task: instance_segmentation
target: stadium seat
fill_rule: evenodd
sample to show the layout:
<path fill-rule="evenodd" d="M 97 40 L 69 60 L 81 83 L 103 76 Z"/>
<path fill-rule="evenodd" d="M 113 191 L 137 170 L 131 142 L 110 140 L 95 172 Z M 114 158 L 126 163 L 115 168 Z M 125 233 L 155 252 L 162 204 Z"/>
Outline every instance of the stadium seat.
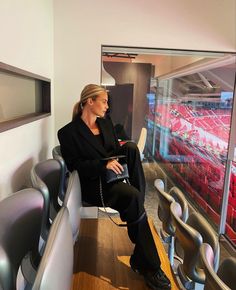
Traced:
<path fill-rule="evenodd" d="M 31 182 L 33 187 L 41 191 L 45 201 L 44 206 L 43 222 L 41 236 L 44 241 L 48 240 L 47 239 L 48 233 L 50 226 L 50 221 L 54 220 L 54 219 L 61 207 L 61 206 L 58 202 L 58 196 L 61 183 L 62 177 L 63 172 L 59 161 L 54 159 L 49 159 L 35 164 L 31 170 Z"/>
<path fill-rule="evenodd" d="M 141 131 L 137 145 L 138 148 L 140 153 L 140 157 L 141 161 L 142 161 L 144 157 L 144 153 L 142 152 L 144 152 L 147 136 L 147 129 L 143 127 L 141 130 Z"/>
<path fill-rule="evenodd" d="M 208 223 L 199 213 L 195 212 L 191 213 L 185 224 L 181 219 L 182 211 L 180 206 L 177 202 L 173 202 L 170 207 L 173 223 L 176 228 L 175 233 L 175 237 L 180 244 L 183 250 L 184 254 L 183 259 L 183 263 L 179 265 L 177 271 L 181 282 L 186 289 L 194 289 L 195 283 L 204 284 L 205 280 L 205 274 L 201 266 L 199 257 L 200 253 L 200 248 L 203 242 L 207 242 L 212 246 L 214 254 L 214 258 L 213 265 L 214 269 L 218 269 L 219 259 L 219 255 L 220 251 L 218 238 L 216 234 Z"/>
<path fill-rule="evenodd" d="M 203 243 L 200 250 L 202 263 L 203 263 L 204 271 L 206 276 L 204 289 L 207 290 L 225 290 L 236 289 L 236 279 L 235 275 L 236 271 L 236 258 L 233 257 L 225 258 L 222 263 L 221 263 L 217 272 L 214 269 L 214 263 L 213 265 L 214 257 L 214 253 L 211 246 L 207 243 Z"/>
<path fill-rule="evenodd" d="M 59 190 L 59 194 L 58 194 L 61 201 L 63 201 L 67 185 L 69 173 L 67 167 L 63 158 L 62 157 L 61 152 L 60 145 L 58 145 L 53 148 L 52 153 L 53 158 L 59 161 L 61 165 L 62 169 L 62 177 Z"/>
<path fill-rule="evenodd" d="M 77 239 L 79 231 L 80 226 L 81 214 L 81 191 L 80 182 L 77 171 L 73 171 L 70 175 L 68 181 L 68 185 L 66 190 L 65 197 L 63 202 L 63 206 L 67 207 L 69 214 L 69 219 L 71 227 L 73 238 L 73 242 L 75 243 Z M 48 239 L 48 235 L 52 221 L 56 218 L 50 219 L 49 214 L 44 208 L 48 208 L 48 204 L 44 205 L 43 220 L 40 237 L 40 242 L 38 248 L 38 257 L 41 258 L 47 241 Z M 37 268 L 33 266 L 29 255 L 27 255 L 22 262 L 21 268 L 26 282 L 32 286 L 36 274 L 35 270 Z M 38 177 L 34 179 L 40 184 L 35 183 L 35 187 L 43 189 L 41 193 L 44 197 L 46 202 L 49 202 L 46 195 L 45 199 L 45 193 L 50 195 L 50 192 L 47 192 L 47 188 L 44 187 L 47 185 L 39 186 L 44 182 Z"/>
<path fill-rule="evenodd" d="M 154 184 L 157 192 L 158 200 L 158 216 L 162 223 L 162 227 L 160 231 L 161 236 L 164 242 L 168 243 L 168 255 L 170 262 L 170 263 L 173 267 L 174 263 L 174 258 L 179 258 L 174 256 L 174 242 L 175 228 L 171 219 L 170 206 L 172 202 L 177 201 L 181 204 L 182 211 L 182 215 L 181 217 L 185 223 L 188 217 L 188 205 L 186 200 L 182 192 L 176 187 L 172 187 L 168 193 L 165 192 L 160 186 L 159 180 L 155 180 Z M 181 257 L 182 257 L 182 251 L 181 253 L 180 251 L 176 253 Z"/>
<path fill-rule="evenodd" d="M 81 214 L 82 202 L 81 191 L 81 187 L 79 178 L 78 174 L 76 170 L 74 170 L 70 175 L 69 177 L 64 200 L 63 205 L 64 206 L 68 208 L 69 216 L 73 237 L 73 238 L 74 243 L 77 239 L 79 231 L 80 226 Z"/>
<path fill-rule="evenodd" d="M 37 189 L 29 188 L 17 192 L 11 195 L 0 202 L 0 277 L 0 288 L 6 290 L 16 290 L 16 282 L 17 274 L 23 259 L 29 252 L 30 254 L 32 262 L 38 262 L 33 260 L 37 257 L 39 239 L 43 212 L 44 200 L 42 195 Z"/>
<path fill-rule="evenodd" d="M 57 215 L 51 227 L 45 249 L 37 271 L 36 277 L 33 285 L 32 290 L 69 290 L 71 286 L 72 282 L 73 268 L 73 240 L 70 222 L 69 219 L 69 213 L 67 208 L 63 206 Z"/>
<path fill-rule="evenodd" d="M 49 229 L 52 221 L 53 221 L 61 207 L 61 206 L 58 202 L 59 189 L 60 187 L 63 171 L 58 160 L 54 159 L 49 159 L 38 163 L 32 168 L 31 173 L 31 179 L 33 187 L 41 191 L 45 201 L 43 221 L 42 228 L 41 236 L 44 244 L 47 239 Z M 80 220 L 81 216 L 80 213 L 82 205 L 81 202 L 81 189 L 79 177 L 77 171 L 73 171 L 69 176 L 66 189 L 64 198 L 63 205 L 67 207 L 69 211 L 69 216 L 71 224 L 74 242 L 76 240 L 79 230 Z M 52 209 L 52 213 L 50 212 Z"/>

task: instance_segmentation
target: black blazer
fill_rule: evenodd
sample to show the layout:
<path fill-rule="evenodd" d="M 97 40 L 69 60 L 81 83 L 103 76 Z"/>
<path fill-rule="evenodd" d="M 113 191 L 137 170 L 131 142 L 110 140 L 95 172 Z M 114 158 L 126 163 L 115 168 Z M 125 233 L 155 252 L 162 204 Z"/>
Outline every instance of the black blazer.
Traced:
<path fill-rule="evenodd" d="M 58 131 L 58 137 L 61 147 L 61 152 L 69 171 L 77 170 L 80 178 L 82 194 L 83 200 L 90 202 L 95 201 L 94 194 L 99 194 L 99 176 L 103 176 L 106 168 L 106 161 L 101 160 L 104 158 L 119 154 L 120 146 L 115 134 L 114 128 L 112 123 L 109 119 L 97 118 L 96 122 L 97 122 L 103 140 L 104 146 L 100 143 L 80 117 L 78 115 L 75 120 L 66 125 Z"/>

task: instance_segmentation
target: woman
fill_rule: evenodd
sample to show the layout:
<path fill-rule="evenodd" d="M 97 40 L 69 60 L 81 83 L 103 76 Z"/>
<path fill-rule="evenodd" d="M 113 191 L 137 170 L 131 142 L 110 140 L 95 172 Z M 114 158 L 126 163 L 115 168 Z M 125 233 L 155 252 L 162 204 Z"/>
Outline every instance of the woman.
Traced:
<path fill-rule="evenodd" d="M 134 252 L 131 256 L 130 263 L 133 270 L 143 275 L 148 286 L 152 289 L 170 289 L 170 282 L 161 269 L 160 261 L 146 216 L 144 206 L 144 199 L 145 185 L 143 173 L 138 150 L 135 144 L 131 142 L 125 146 L 121 148 L 114 132 L 114 128 L 110 119 L 104 118 L 108 107 L 108 96 L 105 89 L 97 85 L 90 84 L 85 87 L 81 93 L 81 99 L 75 106 L 73 112 L 73 120 L 57 132 L 61 148 L 62 155 L 70 171 L 77 170 L 80 177 L 83 200 L 97 206 L 102 206 L 100 195 L 100 187 L 102 186 L 103 197 L 105 205 L 119 211 L 121 219 L 127 222 L 128 226 L 128 234 L 131 240 L 135 245 Z M 121 181 L 107 183 L 105 179 L 106 170 L 109 169 L 120 175 L 123 170 L 122 164 L 116 158 L 107 160 L 107 157 L 126 153 L 130 179 L 130 185 Z"/>

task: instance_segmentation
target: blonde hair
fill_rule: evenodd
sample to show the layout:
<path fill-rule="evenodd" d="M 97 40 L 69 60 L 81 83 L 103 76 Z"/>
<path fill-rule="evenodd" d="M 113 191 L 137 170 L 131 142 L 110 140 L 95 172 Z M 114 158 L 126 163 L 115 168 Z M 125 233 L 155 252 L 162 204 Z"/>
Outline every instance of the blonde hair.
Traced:
<path fill-rule="evenodd" d="M 72 120 L 74 120 L 77 115 L 81 115 L 82 113 L 83 107 L 86 103 L 88 99 L 88 98 L 92 98 L 94 101 L 98 95 L 104 92 L 106 92 L 106 89 L 98 85 L 94 84 L 89 84 L 85 86 L 81 93 L 80 97 L 80 101 L 77 102 L 74 106 L 72 116 Z"/>

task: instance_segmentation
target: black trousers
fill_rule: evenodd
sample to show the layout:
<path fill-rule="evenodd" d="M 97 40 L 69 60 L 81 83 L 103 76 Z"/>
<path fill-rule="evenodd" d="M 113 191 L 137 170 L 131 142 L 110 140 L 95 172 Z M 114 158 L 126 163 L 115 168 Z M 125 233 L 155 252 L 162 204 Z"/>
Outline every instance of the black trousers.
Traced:
<path fill-rule="evenodd" d="M 138 220 L 141 215 L 145 212 L 144 205 L 146 183 L 142 166 L 140 159 L 140 154 L 136 144 L 132 142 L 128 142 L 121 147 L 119 154 L 124 154 L 127 158 L 127 162 L 129 173 L 129 179 L 130 185 L 123 182 L 119 182 L 110 184 L 103 183 L 103 196 L 106 205 L 119 211 L 121 219 L 127 223 L 131 223 Z M 160 266 L 160 260 L 148 222 L 146 213 L 139 222 L 133 225 L 128 226 L 128 234 L 131 241 L 135 244 L 134 253 L 136 259 L 139 265 L 141 265 L 148 270 L 157 270 Z"/>
<path fill-rule="evenodd" d="M 145 211 L 144 207 L 143 198 L 142 194 L 134 187 L 126 183 L 121 182 L 117 182 L 103 188 L 103 193 L 104 201 L 106 205 L 119 211 L 121 219 L 127 223 L 131 223 L 139 219 L 139 218 Z M 160 266 L 160 259 L 158 254 L 156 248 L 146 215 L 144 215 L 142 219 L 137 223 L 133 225 L 128 226 L 128 234 L 131 241 L 135 244 L 134 253 L 135 257 L 139 264 L 147 270 L 157 270 Z"/>
<path fill-rule="evenodd" d="M 140 158 L 140 153 L 138 148 L 137 147 L 136 143 L 132 142 L 126 142 L 120 149 L 119 154 L 123 154 L 126 155 L 128 168 L 129 174 L 129 180 L 131 184 L 132 185 L 142 193 L 144 198 L 145 193 L 146 185 L 144 174 Z"/>

